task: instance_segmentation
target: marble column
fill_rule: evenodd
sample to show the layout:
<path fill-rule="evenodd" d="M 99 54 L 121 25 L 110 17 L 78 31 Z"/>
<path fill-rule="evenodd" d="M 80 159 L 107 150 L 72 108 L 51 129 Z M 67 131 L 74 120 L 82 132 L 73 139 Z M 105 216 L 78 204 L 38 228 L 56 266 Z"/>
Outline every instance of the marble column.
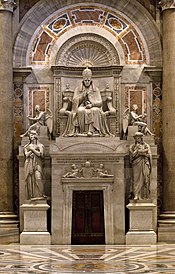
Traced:
<path fill-rule="evenodd" d="M 163 102 L 162 100 L 163 108 L 162 118 L 163 126 L 163 209 L 164 213 L 160 215 L 159 226 L 159 241 L 165 241 L 169 238 L 171 241 L 175 241 L 175 179 L 175 120 L 174 116 L 175 104 L 175 38 L 174 40 L 175 32 L 175 0 L 161 0 L 160 4 L 162 9 L 163 17 L 163 83 Z"/>
<path fill-rule="evenodd" d="M 12 0 L 0 0 L 0 24 L 1 28 L 0 35 L 0 67 L 1 65 L 0 74 L 0 165 L 1 163 L 0 172 L 0 238 L 0 242 L 6 243 L 5 239 L 7 235 L 7 241 L 15 241 L 17 234 L 13 239 L 13 235 L 17 232 L 17 223 L 15 214 L 13 212 L 13 80 L 12 57 L 12 48 L 13 44 L 12 39 L 12 20 L 13 10 L 15 6 L 15 2 Z M 12 235 L 10 240 L 9 235 Z"/>

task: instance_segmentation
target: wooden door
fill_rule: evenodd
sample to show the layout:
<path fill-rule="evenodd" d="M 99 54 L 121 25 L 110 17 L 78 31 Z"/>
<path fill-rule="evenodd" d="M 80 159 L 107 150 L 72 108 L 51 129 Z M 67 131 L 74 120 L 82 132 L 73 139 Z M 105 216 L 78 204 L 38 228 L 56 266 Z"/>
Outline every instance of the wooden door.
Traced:
<path fill-rule="evenodd" d="M 72 244 L 105 244 L 104 220 L 104 216 L 103 195 L 103 191 L 73 191 L 73 199 L 72 222 Z"/>

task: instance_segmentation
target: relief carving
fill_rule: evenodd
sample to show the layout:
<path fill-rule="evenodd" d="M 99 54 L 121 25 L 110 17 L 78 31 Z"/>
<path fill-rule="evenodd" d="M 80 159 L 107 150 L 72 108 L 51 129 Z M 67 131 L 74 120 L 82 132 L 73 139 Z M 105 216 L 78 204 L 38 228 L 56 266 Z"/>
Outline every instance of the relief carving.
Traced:
<path fill-rule="evenodd" d="M 72 165 L 72 170 L 67 172 L 64 176 L 63 174 L 63 178 L 113 178 L 114 176 L 114 175 L 107 173 L 109 172 L 105 169 L 103 163 L 99 164 L 99 167 L 95 168 L 93 164 L 89 161 L 87 160 L 84 165 L 83 167 L 78 168 L 77 165 L 73 164 Z"/>

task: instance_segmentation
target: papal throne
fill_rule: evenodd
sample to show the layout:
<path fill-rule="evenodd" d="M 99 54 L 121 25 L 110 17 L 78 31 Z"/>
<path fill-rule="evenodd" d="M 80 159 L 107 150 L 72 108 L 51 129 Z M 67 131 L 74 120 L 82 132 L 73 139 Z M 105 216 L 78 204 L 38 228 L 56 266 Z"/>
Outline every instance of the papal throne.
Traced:
<path fill-rule="evenodd" d="M 113 92 L 109 87 L 108 82 L 103 89 L 99 90 L 94 86 L 93 82 L 92 83 L 91 91 L 89 92 L 88 89 L 90 89 L 90 84 L 87 88 L 84 84 L 84 80 L 87 81 L 90 76 L 89 81 L 94 81 L 91 78 L 91 69 L 85 69 L 82 73 L 90 73 L 90 75 L 84 75 L 81 87 L 77 88 L 73 91 L 69 89 L 69 84 L 67 84 L 65 89 L 62 93 L 62 107 L 59 112 L 60 126 L 60 136 L 69 136 L 68 132 L 70 131 L 70 125 L 75 117 L 73 117 L 79 114 L 74 113 L 75 108 L 75 104 L 77 104 L 75 97 L 75 93 L 79 92 L 78 93 L 77 98 L 78 98 L 79 110 L 84 108 L 86 111 L 85 102 L 92 103 L 87 100 L 87 96 L 93 97 L 95 93 L 98 93 L 97 97 L 101 97 L 99 102 L 99 98 L 93 103 L 93 107 L 85 112 L 85 119 L 91 119 L 94 114 L 94 117 L 96 112 L 100 107 L 100 116 L 97 116 L 96 120 L 101 119 L 100 123 L 103 125 L 99 125 L 100 129 L 101 127 L 105 128 L 106 135 L 115 135 L 116 131 L 116 110 L 113 105 L 113 96 L 114 98 Z M 88 128 L 85 124 L 85 134 L 79 134 L 82 136 L 87 136 L 86 133 L 88 133 Z M 76 130 L 78 134 L 82 132 L 81 131 L 78 124 Z M 84 96 L 85 92 L 89 93 L 88 95 Z M 75 124 L 78 122 L 76 120 Z"/>

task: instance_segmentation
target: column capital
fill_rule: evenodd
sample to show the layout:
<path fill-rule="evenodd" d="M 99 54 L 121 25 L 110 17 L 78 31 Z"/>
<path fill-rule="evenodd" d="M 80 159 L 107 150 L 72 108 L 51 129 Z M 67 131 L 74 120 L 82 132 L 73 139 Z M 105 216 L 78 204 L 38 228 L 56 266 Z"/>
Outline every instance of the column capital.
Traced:
<path fill-rule="evenodd" d="M 161 0 L 159 3 L 159 4 L 162 9 L 162 11 L 169 9 L 175 8 L 175 0 Z"/>
<path fill-rule="evenodd" d="M 0 11 L 8 11 L 13 12 L 14 8 L 15 10 L 16 4 L 14 0 L 13 0 L 0 0 Z"/>

